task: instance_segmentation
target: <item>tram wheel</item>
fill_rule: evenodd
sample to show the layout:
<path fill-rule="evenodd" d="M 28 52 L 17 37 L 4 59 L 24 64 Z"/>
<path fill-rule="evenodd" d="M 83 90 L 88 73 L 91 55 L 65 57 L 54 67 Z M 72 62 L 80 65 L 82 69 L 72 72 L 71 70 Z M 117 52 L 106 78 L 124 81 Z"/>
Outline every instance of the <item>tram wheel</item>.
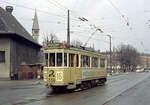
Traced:
<path fill-rule="evenodd" d="M 96 80 L 92 80 L 91 83 L 92 87 L 94 87 L 98 84 L 96 84 Z"/>
<path fill-rule="evenodd" d="M 87 85 L 89 89 L 93 87 L 92 86 L 90 80 L 87 84 Z"/>

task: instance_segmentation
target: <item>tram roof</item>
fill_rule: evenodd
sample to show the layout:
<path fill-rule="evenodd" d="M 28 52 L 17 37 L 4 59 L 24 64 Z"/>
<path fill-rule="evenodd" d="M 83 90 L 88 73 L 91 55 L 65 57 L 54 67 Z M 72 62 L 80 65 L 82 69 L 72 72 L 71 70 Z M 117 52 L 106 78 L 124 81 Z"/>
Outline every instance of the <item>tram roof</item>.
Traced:
<path fill-rule="evenodd" d="M 63 43 L 48 43 L 46 47 L 45 45 L 45 50 L 55 49 L 59 49 L 70 50 L 83 52 L 96 54 L 97 55 L 102 55 L 99 50 L 94 50 L 94 48 L 88 47 L 78 46 L 74 46 L 72 45 L 68 48 L 63 48 L 62 44 L 63 46 Z"/>

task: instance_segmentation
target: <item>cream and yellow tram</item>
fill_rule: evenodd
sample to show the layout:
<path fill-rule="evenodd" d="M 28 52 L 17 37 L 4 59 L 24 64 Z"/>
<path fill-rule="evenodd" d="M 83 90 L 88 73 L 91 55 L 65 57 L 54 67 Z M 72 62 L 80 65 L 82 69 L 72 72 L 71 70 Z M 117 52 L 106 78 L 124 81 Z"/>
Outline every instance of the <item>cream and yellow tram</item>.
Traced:
<path fill-rule="evenodd" d="M 106 59 L 98 52 L 94 51 L 92 51 L 81 48 L 70 47 L 69 49 L 65 48 L 58 48 L 52 47 L 54 48 L 47 48 L 44 50 L 45 58 L 44 75 L 44 79 L 46 87 L 54 89 L 62 88 L 71 89 L 80 88 L 78 87 L 85 88 L 87 85 L 88 87 L 95 86 L 100 83 L 105 83 L 107 79 L 107 73 L 106 69 L 107 63 Z"/>

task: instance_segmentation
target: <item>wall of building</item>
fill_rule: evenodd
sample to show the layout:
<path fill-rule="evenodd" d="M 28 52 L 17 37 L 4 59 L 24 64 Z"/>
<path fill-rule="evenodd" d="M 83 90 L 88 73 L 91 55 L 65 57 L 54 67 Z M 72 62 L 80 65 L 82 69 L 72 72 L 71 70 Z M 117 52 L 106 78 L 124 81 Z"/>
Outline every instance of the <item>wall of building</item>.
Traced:
<path fill-rule="evenodd" d="M 0 78 L 9 78 L 10 76 L 10 39 L 8 38 L 0 38 L 0 51 L 5 51 L 5 62 L 0 62 Z"/>
<path fill-rule="evenodd" d="M 145 68 L 150 67 L 150 55 L 148 55 L 144 54 L 146 55 L 141 55 L 140 57 L 141 61 L 141 65 L 140 66 Z"/>
<path fill-rule="evenodd" d="M 11 41 L 11 59 L 10 57 L 11 61 L 11 74 L 15 76 L 19 75 L 18 74 L 18 70 L 20 66 L 20 65 L 25 64 L 34 64 L 39 63 L 39 55 L 38 57 L 40 50 L 40 48 L 38 48 L 34 45 L 31 43 L 27 41 L 21 41 L 17 39 L 14 39 L 14 37 Z"/>

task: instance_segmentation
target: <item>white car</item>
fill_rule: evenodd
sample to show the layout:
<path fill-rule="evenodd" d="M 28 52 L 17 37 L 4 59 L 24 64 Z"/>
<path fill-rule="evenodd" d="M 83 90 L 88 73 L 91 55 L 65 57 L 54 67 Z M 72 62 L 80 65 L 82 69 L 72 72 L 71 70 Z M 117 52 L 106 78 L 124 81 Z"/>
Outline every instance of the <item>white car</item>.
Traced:
<path fill-rule="evenodd" d="M 137 69 L 136 72 L 144 72 L 144 68 L 140 69 Z"/>

